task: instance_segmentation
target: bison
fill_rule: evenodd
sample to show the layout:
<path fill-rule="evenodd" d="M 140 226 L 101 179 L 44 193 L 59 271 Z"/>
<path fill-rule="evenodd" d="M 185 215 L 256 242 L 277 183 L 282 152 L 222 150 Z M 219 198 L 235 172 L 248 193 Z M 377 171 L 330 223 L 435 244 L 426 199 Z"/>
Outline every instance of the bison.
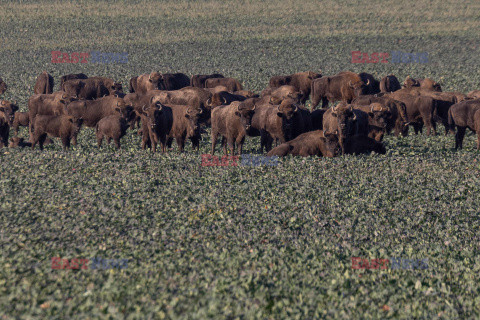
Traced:
<path fill-rule="evenodd" d="M 393 92 L 401 89 L 401 87 L 400 83 L 395 75 L 386 75 L 380 82 L 380 92 L 388 93 L 389 92 Z"/>
<path fill-rule="evenodd" d="M 163 77 L 162 79 L 162 74 L 158 72 L 152 72 L 149 74 L 143 74 L 137 77 L 136 82 L 136 83 L 133 87 L 132 84 L 133 77 L 130 84 L 130 90 L 131 92 L 135 92 L 140 94 L 144 94 L 151 90 L 161 90 L 162 88 L 161 81 L 162 83 Z M 134 89 L 133 91 L 131 90 Z"/>
<path fill-rule="evenodd" d="M 50 94 L 53 92 L 54 82 L 54 78 L 49 74 L 45 71 L 43 71 L 38 77 L 35 84 L 34 89 L 34 94 Z"/>
<path fill-rule="evenodd" d="M 233 78 L 210 78 L 206 80 L 204 84 L 205 88 L 213 88 L 217 86 L 225 86 L 228 90 L 230 92 L 238 91 L 243 90 L 243 88 L 239 81 Z"/>
<path fill-rule="evenodd" d="M 307 157 L 308 156 L 333 157 L 337 156 L 341 150 L 338 137 L 335 133 L 325 133 L 321 130 L 316 130 L 314 131 L 304 133 L 292 140 L 282 144 L 276 147 L 267 153 L 267 156 L 278 156 L 282 157 L 287 155 Z"/>
<path fill-rule="evenodd" d="M 154 102 L 154 97 L 152 97 L 150 102 L 142 107 L 141 113 L 142 127 L 142 142 L 141 146 L 143 150 L 148 146 L 154 152 L 156 152 L 157 143 L 160 143 L 162 148 L 162 152 L 165 153 L 167 144 L 167 134 L 171 131 L 173 123 L 173 117 L 172 108 L 161 104 L 160 102 Z"/>
<path fill-rule="evenodd" d="M 58 137 L 61 139 L 64 151 L 65 150 L 70 147 L 70 142 L 72 139 L 76 139 L 82 125 L 83 120 L 80 118 L 73 117 L 69 115 L 37 115 L 33 125 L 33 139 L 31 148 L 34 149 L 36 144 L 38 143 L 42 151 L 47 134 L 53 137 Z"/>
<path fill-rule="evenodd" d="M 355 106 L 354 109 L 359 110 L 365 113 L 368 117 L 368 136 L 378 141 L 383 140 L 383 137 L 386 132 L 388 120 L 391 116 L 390 110 L 386 107 L 379 103 L 373 103 L 368 106 Z"/>
<path fill-rule="evenodd" d="M 440 84 L 431 79 L 427 78 L 423 79 L 414 79 L 409 76 L 408 75 L 403 84 L 404 88 L 412 88 L 417 87 L 423 90 L 441 92 L 442 90 Z"/>
<path fill-rule="evenodd" d="M 29 112 L 15 112 L 14 117 L 14 119 L 12 125 L 13 128 L 16 136 L 18 135 L 19 127 L 21 126 L 28 127 L 29 125 Z"/>
<path fill-rule="evenodd" d="M 19 108 L 15 104 L 5 100 L 0 101 L 0 143 L 2 147 L 7 147 L 10 127 L 13 123 L 14 119 L 14 112 Z"/>
<path fill-rule="evenodd" d="M 100 77 L 91 77 L 91 78 L 80 80 L 69 80 L 64 83 L 61 89 L 70 96 L 77 97 L 81 99 L 90 100 L 98 99 L 99 98 L 110 95 L 115 95 L 122 92 L 122 84 L 115 82 L 111 79 Z"/>
<path fill-rule="evenodd" d="M 480 97 L 480 90 L 472 90 L 474 91 L 470 91 L 467 95 L 467 98 L 470 99 L 479 99 Z M 1 90 L 0 93 L 1 95 Z"/>
<path fill-rule="evenodd" d="M 66 113 L 66 106 L 68 102 L 67 95 L 63 93 L 62 95 L 52 94 L 44 94 L 34 95 L 28 100 L 29 124 L 30 142 L 33 142 L 33 135 L 32 128 L 34 120 L 37 115 L 60 115 Z"/>
<path fill-rule="evenodd" d="M 388 94 L 388 96 L 405 104 L 407 113 L 408 123 L 414 126 L 415 132 L 417 135 L 420 130 L 423 122 L 427 128 L 427 135 L 431 135 L 432 130 L 434 135 L 436 135 L 436 131 L 435 114 L 437 111 L 437 101 L 429 96 L 420 95 L 416 96 L 408 93 L 398 91 Z"/>
<path fill-rule="evenodd" d="M 358 74 L 351 72 L 340 72 L 339 74 L 329 77 L 324 77 L 316 79 L 312 82 L 311 96 L 312 104 L 312 109 L 315 109 L 318 104 L 322 101 L 322 108 L 326 108 L 328 106 L 328 102 L 342 101 L 350 104 L 352 100 L 362 95 L 365 95 L 370 82 L 364 83 Z"/>
<path fill-rule="evenodd" d="M 374 76 L 368 73 L 363 72 L 359 74 L 360 79 L 366 84 L 365 93 L 366 94 L 371 94 L 371 95 L 375 94 L 380 93 L 380 82 L 374 78 Z"/>
<path fill-rule="evenodd" d="M 205 88 L 205 82 L 207 79 L 214 78 L 223 78 L 225 77 L 221 74 L 215 73 L 216 74 L 204 75 L 193 75 L 191 78 L 190 82 L 190 86 L 200 88 Z"/>
<path fill-rule="evenodd" d="M 342 149 L 342 153 L 344 153 L 344 148 L 343 143 L 346 138 L 355 134 L 356 130 L 356 126 L 357 116 L 354 112 L 353 106 L 345 103 L 341 103 L 336 106 L 327 109 L 323 116 L 323 131 L 327 133 L 337 133 L 339 138 L 339 142 Z"/>
<path fill-rule="evenodd" d="M 322 77 L 322 73 L 317 73 L 310 71 L 301 72 L 285 76 L 275 76 L 270 79 L 269 86 L 272 88 L 278 88 L 284 85 L 290 85 L 297 89 L 295 91 L 301 93 L 301 98 L 300 103 L 304 105 L 309 98 L 311 91 L 312 83 L 314 80 Z"/>
<path fill-rule="evenodd" d="M 239 101 L 235 101 L 228 105 L 218 107 L 212 110 L 211 119 L 212 126 L 211 135 L 212 144 L 211 149 L 211 154 L 214 155 L 218 134 L 222 135 L 222 145 L 224 150 L 224 154 L 227 155 L 227 143 L 230 149 L 231 155 L 235 155 L 235 144 L 237 145 L 237 149 L 239 156 L 242 152 L 242 149 L 245 138 L 246 132 L 250 129 L 253 116 L 255 112 L 256 106 L 251 104 L 245 104 Z"/>
<path fill-rule="evenodd" d="M 0 95 L 1 95 L 7 90 L 7 86 L 6 84 L 0 76 Z"/>
<path fill-rule="evenodd" d="M 8 146 L 9 148 L 13 148 L 20 147 L 20 148 L 31 147 L 32 143 L 31 142 L 27 142 L 23 139 L 25 138 L 17 137 L 13 137 L 9 140 L 9 144 Z M 43 144 L 44 146 L 46 145 L 53 144 L 53 140 L 47 137 L 44 142 Z"/>
<path fill-rule="evenodd" d="M 463 141 L 467 127 L 468 128 L 473 131 L 478 133 L 475 120 L 479 119 L 475 117 L 476 112 L 480 109 L 480 100 L 468 100 L 452 105 L 448 112 L 448 121 L 450 129 L 453 131 L 457 128 L 457 131 L 455 137 L 455 149 L 463 149 Z"/>
<path fill-rule="evenodd" d="M 65 75 L 60 78 L 60 90 L 62 90 L 63 86 L 64 83 L 69 80 L 75 80 L 80 79 L 78 80 L 84 79 L 88 79 L 88 77 L 86 74 L 80 73 L 78 74 L 71 74 Z"/>
<path fill-rule="evenodd" d="M 385 154 L 386 150 L 384 144 L 364 135 L 355 135 L 345 139 L 344 144 L 344 148 L 345 154 L 356 154 L 354 155 L 369 153 L 373 152 L 381 154 Z"/>
<path fill-rule="evenodd" d="M 117 149 L 120 149 L 120 139 L 125 135 L 128 128 L 129 127 L 128 120 L 123 117 L 119 114 L 104 117 L 97 123 L 96 128 L 96 135 L 98 147 L 101 147 L 104 136 L 106 138 L 108 145 L 113 138 L 113 140 Z"/>
<path fill-rule="evenodd" d="M 297 88 L 291 85 L 284 85 L 277 88 L 268 88 L 262 92 L 262 97 L 270 96 L 270 103 L 275 104 L 280 104 L 284 99 L 289 98 L 295 100 L 298 104 L 302 103 L 304 96 L 302 93 L 297 90 Z"/>
<path fill-rule="evenodd" d="M 247 99 L 247 98 L 241 95 L 238 95 L 230 93 L 225 91 L 221 91 L 221 92 L 214 93 L 211 98 L 210 98 L 206 101 L 205 105 L 211 109 L 212 109 L 218 106 L 224 105 L 228 105 L 235 101 L 243 101 Z"/>
<path fill-rule="evenodd" d="M 189 77 L 182 73 L 175 73 L 171 74 L 169 73 L 165 73 L 163 74 L 162 75 L 162 79 L 160 85 L 160 90 L 177 90 L 190 86 L 190 81 Z"/>

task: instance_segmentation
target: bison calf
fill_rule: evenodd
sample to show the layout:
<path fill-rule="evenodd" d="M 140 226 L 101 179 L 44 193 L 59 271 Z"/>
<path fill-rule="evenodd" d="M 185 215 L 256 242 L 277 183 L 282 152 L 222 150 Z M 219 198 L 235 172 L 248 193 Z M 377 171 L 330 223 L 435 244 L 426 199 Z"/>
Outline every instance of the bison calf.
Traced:
<path fill-rule="evenodd" d="M 29 125 L 29 112 L 15 112 L 14 117 L 13 125 L 12 126 L 14 130 L 16 136 L 18 135 L 19 127 L 20 126 L 28 127 Z"/>
<path fill-rule="evenodd" d="M 98 146 L 100 148 L 104 137 L 106 138 L 108 144 L 113 140 L 115 144 L 117 149 L 120 149 L 120 139 L 125 135 L 127 130 L 129 126 L 125 118 L 119 115 L 111 115 L 101 119 L 96 126 L 96 135 Z"/>
<path fill-rule="evenodd" d="M 44 143 L 47 137 L 47 134 L 53 137 L 58 137 L 61 139 L 64 151 L 65 150 L 70 147 L 70 142 L 72 138 L 76 138 L 83 122 L 83 119 L 76 118 L 68 115 L 36 115 L 33 126 L 33 142 L 31 147 L 33 150 L 38 142 L 42 151 L 43 149 Z"/>

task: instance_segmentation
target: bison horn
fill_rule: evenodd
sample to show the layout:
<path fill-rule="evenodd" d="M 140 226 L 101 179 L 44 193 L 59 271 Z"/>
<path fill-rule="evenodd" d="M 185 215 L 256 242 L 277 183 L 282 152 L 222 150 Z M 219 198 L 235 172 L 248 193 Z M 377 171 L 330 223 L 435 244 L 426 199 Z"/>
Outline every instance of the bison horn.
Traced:
<path fill-rule="evenodd" d="M 293 112 L 297 112 L 298 111 L 298 107 L 299 106 L 295 105 L 295 108 Z"/>
<path fill-rule="evenodd" d="M 352 87 L 351 79 L 348 83 L 349 86 Z"/>
<path fill-rule="evenodd" d="M 223 97 L 222 96 L 223 103 L 226 104 L 227 104 L 227 100 Z"/>
<path fill-rule="evenodd" d="M 367 81 L 366 85 L 367 87 L 370 83 L 370 80 L 368 78 Z"/>
<path fill-rule="evenodd" d="M 145 105 L 143 105 L 142 107 L 142 111 L 144 111 L 145 113 L 146 109 L 145 107 L 147 106 Z"/>
<path fill-rule="evenodd" d="M 211 98 L 208 98 L 206 102 L 207 105 L 210 106 L 211 106 Z"/>
<path fill-rule="evenodd" d="M 161 103 L 157 103 L 157 105 L 156 105 L 159 111 L 161 111 L 163 109 L 163 105 Z"/>
<path fill-rule="evenodd" d="M 252 110 L 253 111 L 255 111 L 256 107 L 255 103 Z"/>
<path fill-rule="evenodd" d="M 237 107 L 237 111 L 240 111 L 240 103 Z"/>
<path fill-rule="evenodd" d="M 374 111 L 374 107 L 372 104 L 370 112 L 373 113 Z"/>
<path fill-rule="evenodd" d="M 277 106 L 277 111 L 280 112 L 281 112 L 279 107 L 281 106 Z"/>
<path fill-rule="evenodd" d="M 17 101 L 15 100 L 13 104 L 16 105 L 17 105 Z"/>
<path fill-rule="evenodd" d="M 354 112 L 354 117 L 352 119 L 353 121 L 357 120 L 357 116 Z"/>

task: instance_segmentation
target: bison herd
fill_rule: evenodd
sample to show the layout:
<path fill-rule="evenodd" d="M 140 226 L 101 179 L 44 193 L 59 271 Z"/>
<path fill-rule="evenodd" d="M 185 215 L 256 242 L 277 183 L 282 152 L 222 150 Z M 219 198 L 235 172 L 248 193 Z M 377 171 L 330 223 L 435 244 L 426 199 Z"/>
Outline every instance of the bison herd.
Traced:
<path fill-rule="evenodd" d="M 379 81 L 367 73 L 342 72 L 328 77 L 311 71 L 272 77 L 267 87 L 259 94 L 244 89 L 239 80 L 218 74 L 188 76 L 182 73 L 164 73 L 154 72 L 133 77 L 128 84 L 130 93 L 125 94 L 121 83 L 105 77 L 89 77 L 83 73 L 61 76 L 58 92 L 54 90 L 54 78 L 44 70 L 38 77 L 34 87 L 34 93 L 28 101 L 28 112 L 19 112 L 16 102 L 0 100 L 0 146 L 41 148 L 51 141 L 47 136 L 60 138 L 64 149 L 77 142 L 77 136 L 82 127 L 95 128 L 98 147 L 105 138 L 109 144 L 112 139 L 117 148 L 121 148 L 120 141 L 129 129 L 139 128 L 142 149 L 150 148 L 155 153 L 158 145 L 165 153 L 175 139 L 181 153 L 187 140 L 191 141 L 193 149 L 198 151 L 204 127 L 211 127 L 211 154 L 215 154 L 217 141 L 220 136 L 223 153 L 240 154 L 246 137 L 260 137 L 260 149 L 270 155 L 283 156 L 288 155 L 333 157 L 340 154 L 385 153 L 385 147 L 382 142 L 384 135 L 392 132 L 397 136 L 407 136 L 410 125 L 418 135 L 425 125 L 428 135 L 437 133 L 437 122 L 444 125 L 446 134 L 455 132 L 455 149 L 462 148 L 466 127 L 477 133 L 477 148 L 480 149 L 480 89 L 466 94 L 459 92 L 443 92 L 439 83 L 429 79 L 406 78 L 402 85 L 394 75 L 388 75 Z M 19 126 L 29 127 L 29 141 L 18 137 Z M 0 77 L 0 95 L 8 89 L 7 85 Z M 11 126 L 15 136 L 8 141 Z M 311 100 L 311 111 L 304 105 Z M 321 103 L 322 109 L 315 109 Z"/>

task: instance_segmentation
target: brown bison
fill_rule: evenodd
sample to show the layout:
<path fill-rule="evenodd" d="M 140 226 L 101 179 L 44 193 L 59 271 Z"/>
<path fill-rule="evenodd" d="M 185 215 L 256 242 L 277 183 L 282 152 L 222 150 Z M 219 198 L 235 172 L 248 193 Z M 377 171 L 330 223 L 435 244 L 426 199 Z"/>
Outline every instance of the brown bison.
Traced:
<path fill-rule="evenodd" d="M 377 141 L 382 141 L 385 133 L 389 118 L 391 118 L 391 114 L 390 110 L 386 107 L 379 103 L 373 103 L 368 106 L 354 106 L 354 109 L 359 110 L 365 113 L 368 117 L 368 137 L 375 139 Z"/>
<path fill-rule="evenodd" d="M 312 125 L 312 130 L 323 130 L 323 116 L 326 110 L 327 109 L 318 109 L 313 111 L 312 111 L 310 116 Z"/>
<path fill-rule="evenodd" d="M 380 82 L 380 92 L 386 92 L 384 93 L 393 92 L 401 89 L 400 83 L 395 75 L 386 75 Z"/>
<path fill-rule="evenodd" d="M 190 81 L 189 77 L 182 73 L 175 73 L 171 74 L 169 73 L 165 73 L 163 74 L 162 75 L 162 79 L 160 85 L 160 90 L 177 90 L 190 86 Z"/>
<path fill-rule="evenodd" d="M 480 100 L 476 99 L 477 100 L 469 100 L 465 101 L 455 104 L 449 109 L 448 114 L 448 122 L 451 130 L 454 131 L 456 126 L 457 130 L 455 137 L 455 149 L 463 149 L 463 141 L 467 127 L 478 134 L 476 123 L 476 117 L 475 115 L 478 110 L 480 110 Z"/>
<path fill-rule="evenodd" d="M 14 115 L 14 120 L 12 126 L 14 130 L 16 136 L 18 135 L 19 127 L 21 126 L 28 127 L 29 125 L 29 112 L 20 112 L 16 111 Z"/>
<path fill-rule="evenodd" d="M 225 77 L 221 74 L 215 73 L 216 74 L 206 75 L 193 75 L 191 78 L 190 82 L 190 86 L 195 87 L 201 88 L 205 88 L 205 82 L 207 79 L 214 78 L 223 78 Z"/>
<path fill-rule="evenodd" d="M 13 123 L 15 110 L 18 110 L 18 107 L 10 102 L 5 100 L 0 101 L 0 147 L 8 147 L 8 139 L 9 135 L 10 127 Z"/>
<path fill-rule="evenodd" d="M 112 115 L 120 115 L 127 119 L 131 119 L 131 112 L 133 112 L 133 108 L 125 103 L 124 99 L 113 96 L 108 96 L 95 100 L 83 100 L 70 102 L 66 108 L 68 114 L 74 117 L 83 119 L 83 126 L 95 128 L 100 120 L 105 117 Z"/>
<path fill-rule="evenodd" d="M 423 79 L 414 79 L 409 76 L 408 75 L 403 84 L 405 88 L 419 87 L 421 89 L 429 91 L 434 91 L 441 92 L 442 90 L 440 84 L 431 79 L 427 78 Z"/>
<path fill-rule="evenodd" d="M 49 74 L 45 71 L 43 71 L 38 77 L 35 84 L 34 89 L 34 94 L 50 94 L 53 92 L 54 82 L 54 78 Z"/>
<path fill-rule="evenodd" d="M 309 156 L 330 157 L 335 157 L 341 152 L 338 136 L 333 133 L 325 133 L 321 130 L 317 130 L 304 133 L 292 140 L 282 144 L 276 147 L 267 153 L 267 156 L 278 156 L 282 157 L 288 155 L 305 157 Z"/>
<path fill-rule="evenodd" d="M 142 142 L 141 146 L 143 150 L 148 146 L 154 152 L 156 152 L 157 143 L 160 143 L 164 154 L 167 150 L 167 134 L 172 130 L 173 118 L 172 108 L 161 104 L 160 102 L 153 102 L 153 97 L 150 102 L 142 107 L 141 115 L 142 127 Z"/>
<path fill-rule="evenodd" d="M 315 109 L 318 104 L 322 101 L 322 107 L 325 108 L 328 106 L 328 102 L 342 101 L 350 104 L 352 100 L 362 95 L 365 95 L 370 82 L 364 83 L 358 74 L 351 72 L 340 72 L 339 74 L 329 77 L 324 77 L 316 79 L 312 82 L 311 96 L 312 104 L 312 109 Z"/>
<path fill-rule="evenodd" d="M 77 97 L 81 99 L 90 100 L 101 98 L 105 96 L 111 95 L 115 95 L 122 92 L 122 87 L 121 83 L 114 82 L 114 80 L 106 78 L 100 77 L 91 77 L 91 78 L 80 80 L 69 80 L 64 83 L 61 89 L 70 96 Z"/>
<path fill-rule="evenodd" d="M 69 80 L 75 80 L 80 79 L 78 80 L 84 79 L 88 79 L 88 77 L 86 74 L 80 73 L 78 74 L 71 74 L 65 75 L 60 78 L 60 90 L 62 90 L 63 86 L 64 83 Z"/>
<path fill-rule="evenodd" d="M 238 91 L 243 90 L 243 88 L 239 81 L 233 78 L 210 78 L 205 80 L 205 88 L 213 88 L 217 86 L 225 86 L 228 90 L 230 92 Z"/>
<path fill-rule="evenodd" d="M 327 109 L 323 116 L 323 131 L 327 133 L 337 133 L 339 138 L 339 142 L 343 153 L 343 143 L 346 138 L 355 134 L 356 127 L 357 116 L 354 112 L 353 106 L 345 103 L 341 103 L 336 106 Z"/>
<path fill-rule="evenodd" d="M 210 98 L 206 101 L 205 105 L 211 109 L 212 109 L 218 106 L 224 105 L 228 105 L 235 101 L 243 101 L 247 99 L 247 98 L 241 95 L 238 95 L 230 93 L 225 91 L 221 91 L 221 92 L 214 93 L 211 98 Z"/>
<path fill-rule="evenodd" d="M 381 154 L 385 154 L 386 150 L 384 144 L 364 135 L 354 135 L 345 139 L 344 144 L 344 148 L 345 154 L 356 154 L 354 155 L 363 154 L 368 154 L 372 152 Z"/>
<path fill-rule="evenodd" d="M 37 115 L 60 115 L 66 113 L 66 106 L 69 100 L 66 94 L 59 95 L 55 94 L 41 94 L 37 95 L 34 95 L 28 100 L 29 124 L 30 142 L 33 142 L 32 128 L 34 120 Z"/>
<path fill-rule="evenodd" d="M 275 76 L 270 79 L 269 84 L 270 88 L 278 88 L 284 85 L 290 85 L 296 88 L 296 92 L 300 93 L 302 97 L 300 101 L 301 104 L 305 104 L 308 99 L 309 99 L 311 91 L 312 83 L 314 80 L 322 77 L 321 73 L 317 73 L 310 71 L 301 72 L 285 76 Z"/>
<path fill-rule="evenodd" d="M 284 85 L 277 88 L 268 88 L 262 91 L 262 97 L 270 96 L 270 104 L 279 104 L 285 99 L 289 98 L 295 100 L 298 104 L 302 103 L 304 96 L 302 93 L 297 90 L 297 88 L 291 85 Z"/>
<path fill-rule="evenodd" d="M 161 84 L 163 80 L 161 73 L 157 72 L 153 72 L 149 74 L 143 74 L 137 77 L 135 77 L 130 80 L 130 84 L 129 88 L 131 93 L 136 92 L 134 93 L 144 94 L 148 91 L 153 90 L 161 90 L 162 86 Z"/>
<path fill-rule="evenodd" d="M 212 123 L 211 136 L 212 141 L 211 154 L 213 155 L 215 151 L 215 147 L 217 142 L 217 138 L 219 134 L 222 136 L 222 145 L 224 150 L 224 154 L 227 155 L 227 143 L 231 153 L 231 155 L 235 155 L 235 144 L 237 145 L 237 149 L 239 156 L 242 152 L 242 149 L 245 138 L 246 132 L 250 129 L 253 116 L 256 108 L 254 104 L 245 104 L 239 101 L 234 101 L 231 104 L 214 108 L 211 115 L 211 125 Z"/>
<path fill-rule="evenodd" d="M 467 94 L 467 98 L 472 99 L 479 99 L 480 97 L 480 90 L 474 90 L 472 91 Z M 1 95 L 1 91 L 0 93 Z"/>
<path fill-rule="evenodd" d="M 369 94 L 373 95 L 379 93 L 380 93 L 380 83 L 376 78 L 375 80 L 374 76 L 368 73 L 363 72 L 359 74 L 360 79 L 366 84 L 365 87 L 365 91 L 364 89 L 365 94 Z"/>
<path fill-rule="evenodd" d="M 0 95 L 1 95 L 7 90 L 7 86 L 6 84 L 0 76 Z"/>
<path fill-rule="evenodd" d="M 395 100 L 390 97 L 386 95 L 380 97 L 372 95 L 365 95 L 357 98 L 352 101 L 352 105 L 357 106 L 368 106 L 374 103 L 378 103 L 390 110 L 390 116 L 387 120 L 387 124 L 385 129 L 388 134 L 394 129 L 394 135 L 398 137 L 401 133 L 405 137 L 408 133 L 408 126 L 407 128 L 408 119 L 406 111 L 406 107 L 404 103 L 400 101 Z"/>
<path fill-rule="evenodd" d="M 96 128 L 96 135 L 98 147 L 101 147 L 104 136 L 109 144 L 113 138 L 113 140 L 117 149 L 120 149 L 120 139 L 125 135 L 128 128 L 129 127 L 128 120 L 123 117 L 119 114 L 104 117 L 97 123 Z"/>
<path fill-rule="evenodd" d="M 64 151 L 65 150 L 70 147 L 70 142 L 72 139 L 76 139 L 82 125 L 83 120 L 69 115 L 36 115 L 33 126 L 33 140 L 31 148 L 34 149 L 36 144 L 38 143 L 42 151 L 47 134 L 53 137 L 58 137 L 61 139 Z"/>

